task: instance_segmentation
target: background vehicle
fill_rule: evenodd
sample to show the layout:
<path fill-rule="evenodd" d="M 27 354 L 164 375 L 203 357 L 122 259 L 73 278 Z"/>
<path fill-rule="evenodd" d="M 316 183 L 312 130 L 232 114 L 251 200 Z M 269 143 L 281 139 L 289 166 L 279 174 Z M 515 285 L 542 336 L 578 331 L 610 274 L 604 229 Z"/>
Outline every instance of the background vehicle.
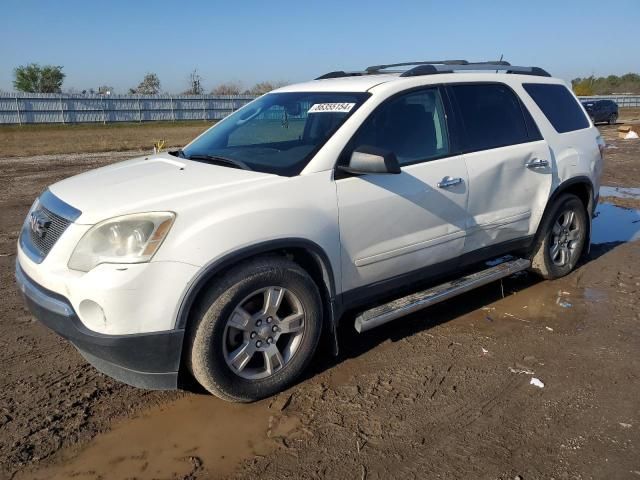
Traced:
<path fill-rule="evenodd" d="M 583 101 L 582 104 L 594 123 L 602 122 L 606 122 L 611 125 L 615 124 L 618 118 L 618 106 L 613 100 L 595 100 L 593 101 Z"/>
<path fill-rule="evenodd" d="M 565 84 L 538 67 L 516 67 L 505 62 L 440 61 L 372 66 L 361 72 L 331 72 L 312 82 L 283 87 L 245 106 L 180 150 L 136 159 L 89 172 L 52 185 L 31 208 L 20 237 L 15 275 L 35 316 L 71 341 L 96 368 L 130 384 L 155 388 L 175 388 L 188 373 L 211 392 L 227 400 L 248 401 L 273 394 L 294 382 L 311 360 L 323 332 L 337 349 L 337 325 L 346 312 L 358 312 L 354 326 L 361 332 L 528 267 L 549 280 L 570 273 L 589 244 L 590 227 L 602 168 L 602 140 Z"/>

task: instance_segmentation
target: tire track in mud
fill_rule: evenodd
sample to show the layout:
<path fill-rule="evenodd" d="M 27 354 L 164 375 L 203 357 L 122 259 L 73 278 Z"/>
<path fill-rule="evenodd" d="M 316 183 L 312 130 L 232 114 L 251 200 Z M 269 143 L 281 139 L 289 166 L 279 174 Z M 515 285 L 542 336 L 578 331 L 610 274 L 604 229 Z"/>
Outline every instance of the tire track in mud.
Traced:
<path fill-rule="evenodd" d="M 8 359 L 3 359 L 3 364 L 6 366 L 12 366 L 17 363 L 24 362 L 28 360 L 35 359 L 39 359 L 43 357 L 48 356 L 55 354 L 61 353 L 65 349 L 65 345 L 58 345 L 44 348 L 35 348 L 26 352 L 20 353 L 13 355 Z"/>
<path fill-rule="evenodd" d="M 110 380 L 88 365 L 68 343 L 31 319 L 14 282 L 15 249 L 18 236 L 25 215 L 33 200 L 50 184 L 65 177 L 121 159 L 135 156 L 135 153 L 120 152 L 115 154 L 63 155 L 22 158 L 0 158 L 0 212 L 0 253 L 9 255 L 0 259 L 0 282 L 3 301 L 0 307 L 0 328 L 2 332 L 0 391 L 0 478 L 8 478 L 18 469 L 35 462 L 42 462 L 63 447 L 85 442 L 107 428 L 111 419 L 129 415 L 144 406 L 173 398 L 176 394 L 153 393 L 137 390 Z"/>
<path fill-rule="evenodd" d="M 428 464 L 430 474 L 451 474 L 451 466 L 456 465 L 454 478 L 462 478 L 474 474 L 486 473 L 488 464 L 496 469 L 500 466 L 502 458 L 510 456 L 510 450 L 502 445 L 501 437 L 489 431 L 490 422 L 482 422 L 486 417 L 500 407 L 511 402 L 518 387 L 523 383 L 522 379 L 511 377 L 503 381 L 502 385 L 480 400 L 470 398 L 452 408 L 445 409 L 439 413 L 437 421 L 427 423 L 422 443 L 428 447 L 429 455 L 423 454 L 419 456 Z M 461 437 L 466 438 L 472 432 L 481 435 L 483 448 L 492 451 L 494 455 L 486 457 L 486 463 L 483 472 L 478 471 L 477 467 L 470 465 L 466 467 L 464 459 L 471 457 L 476 447 L 452 440 Z M 501 454 L 496 453 L 501 450 Z"/>
<path fill-rule="evenodd" d="M 360 336 L 341 338 L 344 355 L 337 361 L 319 358 L 323 366 L 273 401 L 287 406 L 273 413 L 274 423 L 290 421 L 298 427 L 275 439 L 281 448 L 269 455 L 249 458 L 240 466 L 235 478 L 475 478 L 512 479 L 517 475 L 527 478 L 624 478 L 640 468 L 640 433 L 637 400 L 640 396 L 638 326 L 639 244 L 601 246 L 577 273 L 546 287 L 530 282 L 523 291 L 514 280 L 516 294 L 496 303 L 500 312 L 489 319 L 474 307 L 450 315 L 451 303 Z M 130 417 L 149 405 L 167 403 L 178 395 L 140 391 L 110 380 L 89 367 L 72 347 L 66 347 L 40 326 L 29 321 L 13 283 L 13 258 L 0 257 L 3 302 L 0 324 L 3 334 L 0 361 L 4 367 L 0 395 L 0 479 L 19 469 L 56 460 L 64 447 L 77 448 L 110 426 L 113 420 Z M 0 253 L 13 252 L 22 220 L 34 197 L 56 179 L 110 162 L 117 157 L 107 154 L 100 156 L 58 156 L 29 159 L 0 159 L 4 167 L 0 173 Z M 540 390 L 527 384 L 528 377 L 511 374 L 507 367 L 529 355 L 534 355 L 544 366 L 535 367 L 547 386 Z M 574 308 L 548 313 L 558 290 L 571 290 Z M 477 294 L 466 294 L 463 304 L 487 306 L 496 300 L 486 288 Z M 640 179 L 615 168 L 615 158 L 605 166 L 618 178 L 640 185 Z M 575 290 L 594 288 L 607 294 L 591 304 Z M 197 479 L 215 475 L 215 466 L 202 464 L 191 473 Z M 510 320 L 501 313 L 524 314 L 527 305 L 527 323 Z M 636 164 L 640 149 L 624 165 Z M 491 355 L 480 354 L 480 344 L 491 350 Z"/>

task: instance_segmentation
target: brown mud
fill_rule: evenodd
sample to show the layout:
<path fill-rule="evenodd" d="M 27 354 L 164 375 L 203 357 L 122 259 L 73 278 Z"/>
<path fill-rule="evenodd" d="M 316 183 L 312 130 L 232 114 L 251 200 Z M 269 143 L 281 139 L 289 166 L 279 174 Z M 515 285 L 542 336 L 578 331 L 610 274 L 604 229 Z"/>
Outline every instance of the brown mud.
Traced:
<path fill-rule="evenodd" d="M 131 152 L 0 159 L 0 278 L 3 298 L 0 304 L 0 478 L 265 478 L 516 478 L 640 478 L 640 242 L 630 241 L 640 228 L 636 199 L 606 198 L 611 203 L 594 222 L 594 229 L 625 234 L 594 246 L 582 265 L 567 278 L 545 283 L 530 275 L 519 275 L 494 283 L 363 335 L 356 335 L 347 317 L 340 332 L 341 353 L 337 359 L 321 351 L 307 374 L 297 385 L 271 399 L 249 405 L 231 405 L 200 393 L 148 392 L 117 383 L 90 368 L 74 348 L 39 324 L 25 311 L 13 281 L 15 246 L 20 226 L 31 202 L 49 183 L 81 171 L 132 156 Z M 608 148 L 603 185 L 640 187 L 640 143 L 614 139 L 615 127 L 601 127 L 609 143 L 619 148 Z M 532 377 L 544 383 L 543 388 L 530 384 Z M 610 212 L 627 212 L 620 219 Z"/>

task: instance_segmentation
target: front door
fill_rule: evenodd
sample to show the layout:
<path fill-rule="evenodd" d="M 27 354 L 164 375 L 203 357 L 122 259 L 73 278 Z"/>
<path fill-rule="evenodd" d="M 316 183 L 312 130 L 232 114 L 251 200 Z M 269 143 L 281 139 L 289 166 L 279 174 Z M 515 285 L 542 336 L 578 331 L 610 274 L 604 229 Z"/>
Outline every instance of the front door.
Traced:
<path fill-rule="evenodd" d="M 401 174 L 370 174 L 336 179 L 342 253 L 343 291 L 366 293 L 364 287 L 390 280 L 446 260 L 457 258 L 463 251 L 467 216 L 468 177 L 464 158 L 460 155 L 450 155 L 450 145 L 445 112 L 440 90 L 436 88 L 427 88 L 393 97 L 376 109 L 354 136 L 341 161 L 348 159 L 352 150 L 364 145 L 377 147 L 395 153 L 401 166 Z"/>

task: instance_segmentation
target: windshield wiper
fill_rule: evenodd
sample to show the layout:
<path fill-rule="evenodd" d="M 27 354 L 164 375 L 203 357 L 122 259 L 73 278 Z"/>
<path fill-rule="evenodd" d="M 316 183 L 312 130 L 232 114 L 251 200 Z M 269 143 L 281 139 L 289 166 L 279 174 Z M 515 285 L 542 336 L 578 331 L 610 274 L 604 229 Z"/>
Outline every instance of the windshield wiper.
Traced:
<path fill-rule="evenodd" d="M 198 154 L 194 154 L 188 157 L 189 160 L 203 160 L 212 163 L 216 163 L 236 168 L 247 170 L 252 170 L 247 164 L 239 160 L 229 158 L 216 155 Z"/>
<path fill-rule="evenodd" d="M 186 157 L 182 149 L 179 149 L 177 150 L 166 152 L 173 156 L 175 156 L 181 158 L 186 158 Z"/>

